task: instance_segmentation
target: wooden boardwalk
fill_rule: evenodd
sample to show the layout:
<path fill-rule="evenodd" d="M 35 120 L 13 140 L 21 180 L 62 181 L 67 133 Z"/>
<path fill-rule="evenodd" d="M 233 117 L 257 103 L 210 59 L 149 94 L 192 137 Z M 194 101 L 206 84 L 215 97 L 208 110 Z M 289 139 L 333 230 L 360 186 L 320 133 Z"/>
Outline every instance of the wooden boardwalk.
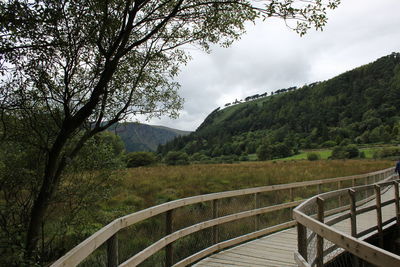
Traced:
<path fill-rule="evenodd" d="M 224 267 L 228 266 L 239 267 L 292 267 L 297 266 L 294 260 L 294 253 L 297 249 L 297 232 L 295 227 L 289 229 L 260 238 L 220 252 L 204 259 L 193 265 L 196 267 Z M 375 225 L 376 225 L 376 209 L 366 213 L 360 214 L 357 218 L 357 229 L 359 233 Z M 342 232 L 351 234 L 350 218 L 332 226 Z M 382 219 L 385 221 L 393 217 L 395 210 L 394 203 L 382 209 Z M 382 195 L 382 202 L 393 198 L 394 190 L 391 188 Z M 375 198 L 367 203 L 358 208 L 371 206 L 375 205 Z M 325 218 L 328 219 L 333 218 L 342 214 L 342 213 Z M 362 238 L 364 239 L 377 232 L 375 231 Z M 340 251 L 336 251 L 334 254 L 340 253 Z"/>

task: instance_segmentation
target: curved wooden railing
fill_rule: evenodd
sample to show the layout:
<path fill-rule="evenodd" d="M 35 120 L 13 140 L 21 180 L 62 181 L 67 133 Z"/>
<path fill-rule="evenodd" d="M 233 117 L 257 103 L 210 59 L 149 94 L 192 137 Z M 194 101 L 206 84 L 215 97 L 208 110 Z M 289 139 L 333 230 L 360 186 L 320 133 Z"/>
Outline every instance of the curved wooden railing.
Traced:
<path fill-rule="evenodd" d="M 362 261 L 378 266 L 391 267 L 400 266 L 400 256 L 383 249 L 383 230 L 396 224 L 400 227 L 399 180 L 397 174 L 392 174 L 382 182 L 333 191 L 317 195 L 303 202 L 293 212 L 293 218 L 297 221 L 298 239 L 298 252 L 295 252 L 295 259 L 298 266 L 307 267 L 315 266 L 320 267 L 339 258 L 345 252 L 350 253 L 351 266 L 361 266 Z M 368 216 L 370 227 L 359 232 L 357 228 L 357 220 L 361 215 Z M 346 220 L 350 220 L 350 233 L 339 230 L 338 224 Z M 366 242 L 366 238 L 377 234 L 378 247 Z M 389 218 L 383 219 L 382 212 L 384 207 L 391 208 Z M 331 205 L 333 203 L 338 204 L 338 198 L 341 198 L 345 205 Z M 331 203 L 330 208 L 327 204 Z"/>
<path fill-rule="evenodd" d="M 393 173 L 393 168 L 366 174 L 335 178 L 267 186 L 231 191 L 196 196 L 172 201 L 148 208 L 144 210 L 116 219 L 85 240 L 50 266 L 76 266 L 84 260 L 103 244 L 107 242 L 107 266 L 136 266 L 160 250 L 165 249 L 165 266 L 185 266 L 222 249 L 277 231 L 294 226 L 297 223 L 293 220 L 289 220 L 283 223 L 265 228 L 260 230 L 256 227 L 256 231 L 220 242 L 218 238 L 218 227 L 222 224 L 254 216 L 254 221 L 256 225 L 260 215 L 279 210 L 290 209 L 300 204 L 303 200 L 293 201 L 299 198 L 296 193 L 306 188 L 316 187 L 316 192 L 326 191 L 327 184 L 336 184 L 338 188 L 343 188 L 346 183 L 351 183 L 351 185 L 366 184 L 384 179 Z M 165 236 L 130 258 L 124 262 L 120 264 L 118 258 L 118 240 L 117 235 L 121 230 L 165 212 L 166 225 Z M 173 243 L 181 238 L 207 228 L 212 228 L 213 245 L 173 264 L 172 253 Z M 173 210 L 198 203 L 207 203 L 211 203 L 213 218 L 173 232 L 172 227 Z M 246 195 L 254 195 L 254 208 L 222 216 L 218 215 L 218 201 L 228 198 L 242 197 Z M 260 207 L 259 200 L 260 194 L 268 192 L 278 192 L 286 189 L 289 193 L 290 202 L 285 202 L 271 206 Z"/>

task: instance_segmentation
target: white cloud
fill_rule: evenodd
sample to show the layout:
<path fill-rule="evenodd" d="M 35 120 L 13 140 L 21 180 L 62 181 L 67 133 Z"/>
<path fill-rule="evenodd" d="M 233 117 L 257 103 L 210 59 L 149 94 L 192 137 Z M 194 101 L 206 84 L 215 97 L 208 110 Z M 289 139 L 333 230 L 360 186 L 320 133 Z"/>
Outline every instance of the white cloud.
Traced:
<path fill-rule="evenodd" d="M 393 52 L 399 52 L 400 38 L 398 31 L 400 24 L 400 17 L 397 12 L 400 8 L 400 1 L 396 0 L 377 1 L 373 0 L 343 0 L 339 8 L 330 12 L 328 23 L 323 32 L 316 32 L 310 31 L 305 37 L 300 37 L 295 33 L 287 28 L 282 21 L 274 19 L 247 25 L 247 33 L 237 42 L 227 49 L 215 47 L 210 55 L 199 51 L 190 51 L 194 59 L 186 66 L 182 67 L 182 72 L 177 79 L 182 86 L 180 93 L 185 99 L 185 104 L 179 119 L 173 120 L 166 118 L 150 120 L 150 123 L 186 130 L 195 130 L 212 110 L 224 104 L 253 94 L 273 91 L 292 86 L 298 86 L 316 81 L 324 80 Z"/>

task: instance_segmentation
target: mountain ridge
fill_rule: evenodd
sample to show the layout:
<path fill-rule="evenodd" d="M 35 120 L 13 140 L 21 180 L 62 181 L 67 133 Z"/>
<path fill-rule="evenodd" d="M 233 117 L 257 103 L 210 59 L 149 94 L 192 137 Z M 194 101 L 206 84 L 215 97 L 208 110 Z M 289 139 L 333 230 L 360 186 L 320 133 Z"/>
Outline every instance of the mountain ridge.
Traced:
<path fill-rule="evenodd" d="M 124 142 L 126 151 L 130 152 L 143 151 L 156 151 L 158 146 L 164 144 L 169 141 L 178 136 L 182 136 L 192 133 L 189 131 L 185 131 L 157 125 L 152 125 L 135 122 L 126 122 L 122 123 L 119 123 L 111 127 L 109 130 L 119 136 L 122 140 Z"/>

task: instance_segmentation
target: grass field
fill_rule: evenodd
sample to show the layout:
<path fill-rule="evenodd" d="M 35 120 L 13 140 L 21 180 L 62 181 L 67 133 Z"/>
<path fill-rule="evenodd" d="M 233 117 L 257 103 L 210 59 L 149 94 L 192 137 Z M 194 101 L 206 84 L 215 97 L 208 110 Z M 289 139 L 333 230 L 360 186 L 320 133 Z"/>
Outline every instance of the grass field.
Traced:
<path fill-rule="evenodd" d="M 234 164 L 209 164 L 203 165 L 199 164 L 183 166 L 163 166 L 145 167 L 130 169 L 121 172 L 121 183 L 116 190 L 111 205 L 127 205 L 134 206 L 135 210 L 143 208 L 170 200 L 196 195 L 266 185 L 288 183 L 300 181 L 335 177 L 366 173 L 386 168 L 393 165 L 393 161 L 361 160 L 347 160 L 295 161 L 282 161 L 250 162 L 245 162 Z"/>
<path fill-rule="evenodd" d="M 321 160 L 322 159 L 327 159 L 331 156 L 332 150 L 330 149 L 317 149 L 313 150 L 301 150 L 300 153 L 289 157 L 284 158 L 276 159 L 276 161 L 299 160 L 306 160 L 307 158 L 307 154 L 311 152 L 318 154 L 319 154 Z M 359 151 L 364 153 L 366 159 L 372 159 L 374 154 L 376 151 L 381 149 L 384 147 L 394 147 L 389 145 L 388 145 L 386 146 L 377 146 L 360 148 Z M 251 154 L 248 156 L 250 161 L 254 161 L 258 160 L 256 154 Z"/>

